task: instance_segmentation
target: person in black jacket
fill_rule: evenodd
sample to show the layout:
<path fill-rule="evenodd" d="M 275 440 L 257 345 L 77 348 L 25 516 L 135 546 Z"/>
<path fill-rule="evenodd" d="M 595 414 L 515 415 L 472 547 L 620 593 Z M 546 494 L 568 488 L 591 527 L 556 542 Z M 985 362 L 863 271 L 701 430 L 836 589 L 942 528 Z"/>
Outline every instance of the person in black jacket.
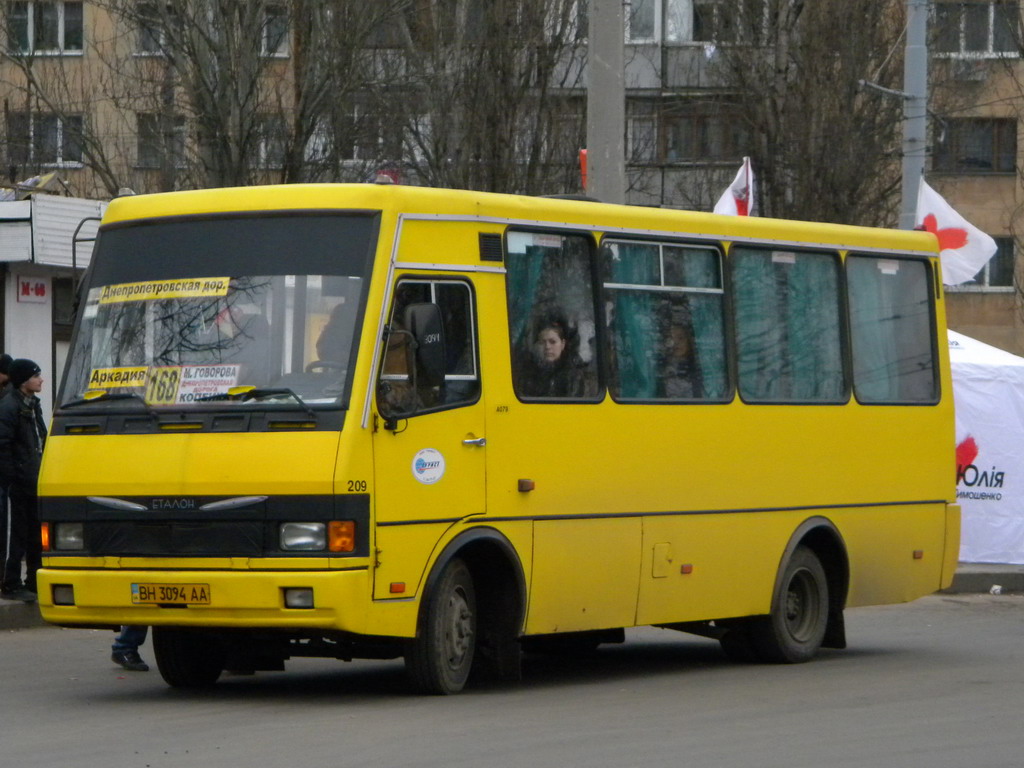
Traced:
<path fill-rule="evenodd" d="M 7 491 L 10 501 L 7 517 L 7 532 L 0 597 L 27 602 L 36 601 L 36 574 L 41 564 L 41 545 L 37 507 L 37 484 L 46 431 L 37 394 L 41 391 L 43 383 L 40 367 L 30 359 L 15 359 L 9 365 L 9 375 L 12 388 L 8 395 L 0 399 L 0 483 Z M 23 558 L 26 565 L 26 576 L 23 583 L 21 576 Z"/>
<path fill-rule="evenodd" d="M 0 482 L 0 563 L 2 563 L 4 555 L 7 550 L 8 512 L 8 499 L 6 487 Z M 0 399 L 7 395 L 12 388 L 10 384 L 9 369 L 10 365 L 13 360 L 12 356 L 3 352 L 0 356 Z M 2 571 L 0 571 L 0 581 L 2 581 Z"/>

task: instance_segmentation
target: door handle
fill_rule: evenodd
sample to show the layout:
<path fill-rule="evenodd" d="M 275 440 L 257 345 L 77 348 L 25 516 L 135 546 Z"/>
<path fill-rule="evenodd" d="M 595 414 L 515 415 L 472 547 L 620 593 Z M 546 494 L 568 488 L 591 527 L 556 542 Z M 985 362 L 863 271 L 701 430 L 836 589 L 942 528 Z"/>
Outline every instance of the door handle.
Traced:
<path fill-rule="evenodd" d="M 482 447 L 486 445 L 486 438 L 482 437 L 478 438 L 474 438 L 464 439 L 462 442 L 463 445 L 470 445 L 475 446 Z"/>

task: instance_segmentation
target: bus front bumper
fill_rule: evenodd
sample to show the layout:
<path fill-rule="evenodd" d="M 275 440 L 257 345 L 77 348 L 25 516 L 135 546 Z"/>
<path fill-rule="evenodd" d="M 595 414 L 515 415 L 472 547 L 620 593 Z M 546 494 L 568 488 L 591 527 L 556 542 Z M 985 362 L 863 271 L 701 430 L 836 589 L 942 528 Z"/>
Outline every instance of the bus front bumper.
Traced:
<path fill-rule="evenodd" d="M 151 571 L 143 570 L 42 568 L 38 573 L 38 602 L 44 621 L 63 626 L 103 626 L 130 625 L 247 628 L 313 629 L 365 633 L 371 586 L 368 568 L 339 571 L 215 571 L 205 570 Z M 294 597 L 298 589 L 302 598 L 312 594 L 310 607 L 288 607 L 285 596 Z"/>

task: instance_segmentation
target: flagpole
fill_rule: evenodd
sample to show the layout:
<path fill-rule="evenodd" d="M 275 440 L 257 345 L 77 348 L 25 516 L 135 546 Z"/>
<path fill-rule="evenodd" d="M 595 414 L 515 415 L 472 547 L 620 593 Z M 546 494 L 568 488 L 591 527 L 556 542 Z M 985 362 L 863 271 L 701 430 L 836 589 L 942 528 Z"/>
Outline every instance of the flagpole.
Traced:
<path fill-rule="evenodd" d="M 924 173 L 927 142 L 927 24 L 929 0 L 907 0 L 907 37 L 905 53 L 904 82 L 904 126 L 902 152 L 903 166 L 901 210 L 899 226 L 904 229 L 914 229 L 919 185 Z"/>

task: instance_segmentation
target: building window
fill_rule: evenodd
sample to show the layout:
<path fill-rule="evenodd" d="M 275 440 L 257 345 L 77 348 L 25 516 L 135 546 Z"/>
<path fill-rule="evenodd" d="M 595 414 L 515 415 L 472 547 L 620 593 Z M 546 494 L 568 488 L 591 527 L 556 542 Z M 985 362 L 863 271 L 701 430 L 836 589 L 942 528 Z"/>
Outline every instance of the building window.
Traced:
<path fill-rule="evenodd" d="M 261 52 L 264 56 L 283 57 L 289 55 L 289 41 L 288 37 L 289 27 L 288 11 L 285 5 L 267 5 L 264 10 L 263 23 L 261 34 Z"/>
<path fill-rule="evenodd" d="M 702 42 L 715 42 L 734 41 L 734 36 L 732 18 L 728 7 L 719 0 L 693 0 L 693 19 L 692 40 Z"/>
<path fill-rule="evenodd" d="M 969 292 L 979 290 L 992 289 L 994 293 L 1012 290 L 1015 284 L 1014 278 L 1015 264 L 1015 239 L 1010 236 L 993 236 L 997 246 L 997 251 L 981 270 L 969 281 L 956 286 L 946 286 L 947 292 L 954 292 L 962 290 Z"/>
<path fill-rule="evenodd" d="M 341 143 L 342 158 L 346 160 L 397 160 L 402 157 L 403 135 L 401 125 L 396 121 L 388 121 L 371 109 L 355 104 L 347 116 L 347 137 Z"/>
<path fill-rule="evenodd" d="M 139 113 L 137 117 L 137 166 L 141 168 L 160 168 L 166 164 L 177 168 L 184 167 L 186 129 L 184 116 L 170 116 L 148 113 Z"/>
<path fill-rule="evenodd" d="M 935 4 L 933 25 L 935 30 L 935 50 L 937 54 L 949 56 L 978 57 L 1017 55 L 1020 29 L 1020 17 L 1019 2 L 939 2 Z"/>
<path fill-rule="evenodd" d="M 965 118 L 949 120 L 945 125 L 944 135 L 935 143 L 934 170 L 958 173 L 1012 173 L 1015 169 L 1017 149 L 1017 122 L 1011 118 Z"/>
<path fill-rule="evenodd" d="M 53 332 L 55 341 L 70 341 L 75 316 L 74 305 L 74 279 L 70 277 L 53 276 L 51 283 L 53 300 Z"/>
<path fill-rule="evenodd" d="M 692 26 L 686 38 L 695 42 L 708 43 L 745 43 L 752 44 L 761 42 L 766 38 L 769 13 L 769 5 L 763 0 L 693 0 L 690 17 Z"/>
<path fill-rule="evenodd" d="M 697 103 L 699 104 L 671 106 L 662 117 L 662 154 L 665 162 L 698 163 L 733 161 L 742 158 L 750 145 L 749 129 L 731 108 L 719 104 Z"/>
<path fill-rule="evenodd" d="M 8 45 L 10 50 L 21 54 L 81 52 L 83 47 L 83 2 L 59 2 L 36 0 L 30 1 L 14 1 L 9 4 L 7 13 L 8 31 Z"/>
<path fill-rule="evenodd" d="M 166 51 L 175 38 L 180 38 L 183 30 L 183 22 L 181 17 L 171 5 L 162 6 L 156 3 L 140 3 L 137 7 L 137 52 L 144 54 L 160 54 Z"/>
<path fill-rule="evenodd" d="M 257 129 L 258 139 L 258 151 L 257 155 L 259 168 L 278 169 L 284 166 L 285 156 L 286 132 L 284 120 L 280 115 L 269 115 L 260 119 Z"/>
<path fill-rule="evenodd" d="M 654 116 L 630 117 L 627 124 L 629 156 L 630 162 L 640 164 L 654 163 L 658 159 L 656 120 Z"/>
<path fill-rule="evenodd" d="M 565 39 L 570 40 L 582 41 L 587 39 L 589 30 L 588 0 L 576 0 L 571 9 L 569 14 L 570 24 L 569 34 L 565 36 Z"/>
<path fill-rule="evenodd" d="M 689 9 L 690 4 L 689 0 L 630 0 L 626 5 L 625 22 L 627 42 L 678 42 L 686 39 L 686 26 L 683 21 L 684 11 Z"/>
<path fill-rule="evenodd" d="M 11 113 L 8 119 L 10 154 L 11 164 L 18 166 L 63 166 L 80 164 L 82 160 L 83 117 L 79 115 L 60 116 L 40 113 Z"/>

